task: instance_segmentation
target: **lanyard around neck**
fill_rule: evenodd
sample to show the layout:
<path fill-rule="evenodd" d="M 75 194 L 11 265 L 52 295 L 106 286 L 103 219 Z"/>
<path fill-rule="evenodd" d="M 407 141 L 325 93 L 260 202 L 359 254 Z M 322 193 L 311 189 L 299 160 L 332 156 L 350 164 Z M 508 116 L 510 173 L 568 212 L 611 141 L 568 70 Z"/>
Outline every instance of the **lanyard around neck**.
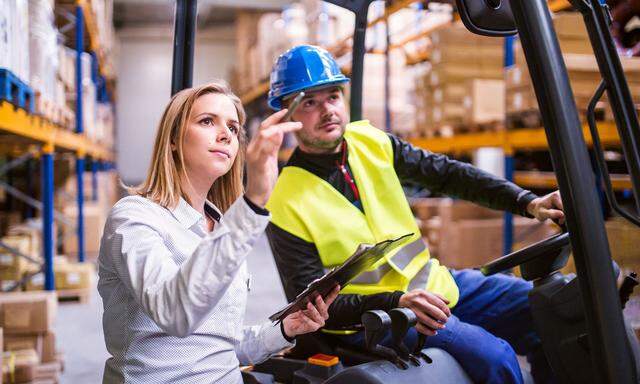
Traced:
<path fill-rule="evenodd" d="M 345 180 L 351 189 L 354 195 L 356 201 L 360 200 L 359 192 L 354 180 L 351 175 L 350 175 L 346 166 L 347 144 L 346 140 L 343 140 L 341 147 L 342 155 L 341 163 L 336 161 L 336 165 L 343 175 Z"/>

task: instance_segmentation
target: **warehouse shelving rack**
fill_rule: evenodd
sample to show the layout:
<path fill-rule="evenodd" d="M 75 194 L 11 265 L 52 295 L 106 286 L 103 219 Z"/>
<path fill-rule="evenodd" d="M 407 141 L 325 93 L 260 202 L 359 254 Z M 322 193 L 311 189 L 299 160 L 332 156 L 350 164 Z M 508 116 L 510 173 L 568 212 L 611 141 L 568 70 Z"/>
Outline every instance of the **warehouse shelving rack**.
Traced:
<path fill-rule="evenodd" d="M 21 156 L 6 164 L 0 170 L 0 175 L 5 174 L 15 167 L 36 158 L 40 158 L 41 166 L 42 200 L 39 201 L 5 183 L 0 184 L 10 195 L 23 201 L 32 209 L 41 210 L 42 219 L 44 288 L 48 290 L 55 290 L 53 258 L 55 253 L 54 228 L 54 219 L 69 225 L 69 221 L 59 213 L 54 211 L 54 157 L 56 153 L 74 153 L 76 157 L 77 195 L 78 220 L 76 224 L 78 247 L 78 260 L 84 262 L 84 214 L 83 210 L 84 196 L 84 173 L 87 157 L 91 159 L 92 185 L 92 200 L 98 200 L 97 172 L 114 169 L 114 155 L 113 150 L 91 140 L 85 134 L 83 128 L 82 93 L 82 72 L 81 53 L 85 51 L 84 27 L 87 27 L 89 38 L 89 48 L 97 64 L 99 76 L 92 76 L 94 81 L 98 80 L 103 85 L 97 97 L 102 101 L 108 100 L 111 89 L 107 90 L 109 82 L 104 80 L 112 76 L 98 32 L 91 3 L 85 0 L 77 0 L 72 4 L 75 15 L 75 47 L 77 52 L 76 69 L 76 131 L 72 132 L 62 127 L 55 125 L 43 118 L 32 114 L 5 101 L 0 101 L 0 131 L 8 137 L 13 144 L 9 146 L 13 152 L 17 151 Z M 5 244 L 0 243 L 1 247 L 21 257 L 30 258 Z M 28 181 L 32 179 L 32 167 L 27 167 Z"/>

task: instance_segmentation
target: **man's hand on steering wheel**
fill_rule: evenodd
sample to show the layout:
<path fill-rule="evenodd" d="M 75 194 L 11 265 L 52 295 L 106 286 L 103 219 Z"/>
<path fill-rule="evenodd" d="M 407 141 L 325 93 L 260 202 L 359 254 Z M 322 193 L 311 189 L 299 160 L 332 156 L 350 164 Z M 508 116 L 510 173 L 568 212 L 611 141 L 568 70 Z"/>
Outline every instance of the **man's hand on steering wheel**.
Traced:
<path fill-rule="evenodd" d="M 565 219 L 561 197 L 558 190 L 547 195 L 535 199 L 528 204 L 527 211 L 533 216 L 540 221 L 544 221 L 550 219 L 561 225 L 564 224 Z"/>

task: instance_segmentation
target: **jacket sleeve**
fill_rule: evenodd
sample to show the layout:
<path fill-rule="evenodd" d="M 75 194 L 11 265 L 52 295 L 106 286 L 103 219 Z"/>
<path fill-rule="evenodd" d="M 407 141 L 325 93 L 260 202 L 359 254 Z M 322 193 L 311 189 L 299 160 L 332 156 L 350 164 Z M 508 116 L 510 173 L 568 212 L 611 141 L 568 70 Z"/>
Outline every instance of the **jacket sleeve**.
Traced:
<path fill-rule="evenodd" d="M 286 340 L 283 335 L 279 325 L 269 321 L 259 325 L 247 326 L 242 327 L 242 335 L 240 343 L 235 348 L 236 354 L 241 365 L 253 365 L 258 364 L 265 360 L 271 355 L 294 345 Z"/>
<path fill-rule="evenodd" d="M 416 147 L 392 135 L 389 135 L 394 153 L 394 167 L 401 183 L 418 185 L 436 194 L 443 194 L 473 202 L 492 209 L 507 211 L 527 217 L 531 217 L 526 210 L 527 205 L 537 197 L 534 193 L 523 189 L 511 182 L 493 175 L 470 164 L 451 159 L 445 155 L 433 153 L 427 150 Z"/>
<path fill-rule="evenodd" d="M 313 281 L 323 276 L 325 272 L 315 244 L 306 241 L 288 232 L 272 223 L 267 226 L 267 234 L 288 302 L 292 301 Z M 402 292 L 398 291 L 370 295 L 340 294 L 329 308 L 329 318 L 326 323 L 326 328 L 335 329 L 351 326 L 360 323 L 361 314 L 370 309 L 390 310 L 397 307 Z"/>

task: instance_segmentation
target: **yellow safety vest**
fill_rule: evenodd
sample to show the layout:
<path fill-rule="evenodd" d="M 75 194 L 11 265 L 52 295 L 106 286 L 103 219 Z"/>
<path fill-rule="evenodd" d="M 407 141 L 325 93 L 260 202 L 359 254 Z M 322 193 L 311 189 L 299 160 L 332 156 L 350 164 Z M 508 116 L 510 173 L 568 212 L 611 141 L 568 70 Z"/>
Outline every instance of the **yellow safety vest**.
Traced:
<path fill-rule="evenodd" d="M 331 268 L 342 264 L 356 249 L 360 243 L 373 244 L 377 242 L 413 233 L 410 243 L 401 249 L 391 253 L 342 289 L 341 294 L 360 294 L 364 295 L 394 291 L 407 291 L 418 288 L 441 294 L 448 299 L 452 308 L 457 303 L 459 292 L 454 280 L 446 267 L 439 264 L 438 260 L 432 259 L 424 243 L 394 168 L 393 150 L 387 134 L 374 127 L 367 120 L 349 123 L 344 136 L 347 143 L 349 165 L 358 188 L 364 213 L 355 206 L 329 183 L 304 169 L 293 166 L 286 166 L 279 177 L 267 206 L 272 215 L 272 222 L 284 230 L 304 240 L 315 244 L 324 268 Z"/>

